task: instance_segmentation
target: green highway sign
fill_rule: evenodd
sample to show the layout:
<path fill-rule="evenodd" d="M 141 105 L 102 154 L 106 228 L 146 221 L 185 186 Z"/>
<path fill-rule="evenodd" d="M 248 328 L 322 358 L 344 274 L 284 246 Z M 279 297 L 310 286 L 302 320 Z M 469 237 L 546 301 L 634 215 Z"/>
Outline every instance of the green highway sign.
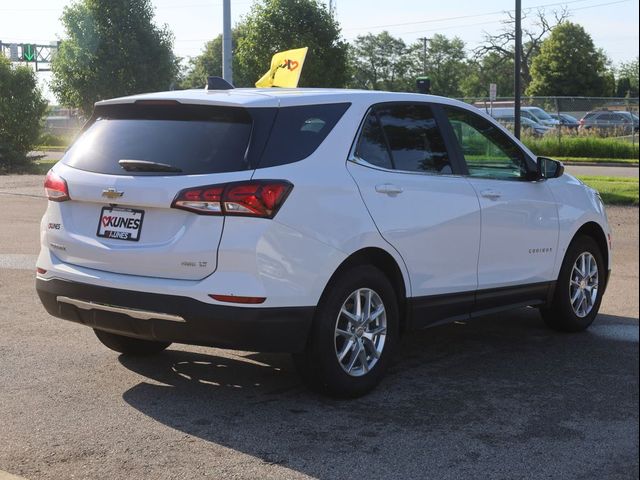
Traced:
<path fill-rule="evenodd" d="M 23 61 L 29 62 L 33 62 L 37 61 L 37 53 L 36 46 L 31 44 L 23 44 L 22 47 L 22 57 Z"/>
<path fill-rule="evenodd" d="M 7 56 L 11 62 L 19 63 L 24 62 L 32 65 L 36 71 L 50 71 L 50 64 L 52 59 L 59 47 L 60 41 L 54 41 L 47 45 L 43 44 L 30 43 L 2 42 L 0 39 L 0 56 Z"/>

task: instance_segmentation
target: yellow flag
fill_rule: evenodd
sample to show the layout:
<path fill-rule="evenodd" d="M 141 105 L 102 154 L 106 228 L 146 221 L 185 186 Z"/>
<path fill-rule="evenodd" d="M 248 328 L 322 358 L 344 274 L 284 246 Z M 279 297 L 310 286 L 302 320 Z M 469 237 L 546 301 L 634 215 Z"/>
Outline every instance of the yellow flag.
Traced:
<path fill-rule="evenodd" d="M 304 62 L 308 49 L 308 47 L 298 49 L 294 49 L 277 53 L 272 57 L 270 70 L 257 81 L 255 86 L 259 88 L 278 87 L 293 88 L 297 87 Z"/>

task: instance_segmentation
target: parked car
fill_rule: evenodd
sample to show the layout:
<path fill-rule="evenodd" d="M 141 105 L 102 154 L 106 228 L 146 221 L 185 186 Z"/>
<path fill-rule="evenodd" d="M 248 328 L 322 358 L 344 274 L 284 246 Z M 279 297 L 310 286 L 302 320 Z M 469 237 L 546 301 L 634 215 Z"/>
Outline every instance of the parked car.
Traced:
<path fill-rule="evenodd" d="M 532 114 L 537 118 L 538 123 L 547 126 L 552 127 L 556 127 L 561 123 L 556 119 L 555 119 L 543 109 L 539 107 L 529 106 L 525 106 L 521 109 Z"/>
<path fill-rule="evenodd" d="M 610 272 L 610 229 L 599 193 L 564 172 L 561 162 L 536 157 L 493 118 L 462 102 L 430 95 L 326 89 L 235 89 L 223 91 L 184 90 L 140 95 L 98 102 L 80 137 L 46 176 L 45 189 L 49 202 L 41 224 L 41 251 L 37 261 L 36 290 L 49 314 L 92 328 L 103 345 L 129 356 L 160 353 L 173 342 L 255 351 L 291 352 L 303 379 L 318 390 L 339 396 L 358 396 L 370 390 L 380 381 L 403 332 L 525 306 L 538 307 L 549 328 L 573 332 L 586 329 L 597 315 Z"/>
<path fill-rule="evenodd" d="M 553 128 L 542 125 L 526 117 L 521 117 L 521 127 L 524 132 L 530 135 L 534 136 L 539 137 L 543 136 L 549 132 L 554 130 Z M 511 131 L 513 131 L 515 122 L 515 116 L 506 116 L 499 118 L 499 122 L 506 127 Z"/>
<path fill-rule="evenodd" d="M 638 117 L 629 112 L 623 111 L 615 111 L 601 110 L 589 112 L 580 120 L 580 129 L 589 130 L 597 130 L 606 133 L 610 133 L 622 135 L 626 135 L 639 131 L 639 126 Z"/>
<path fill-rule="evenodd" d="M 578 129 L 580 123 L 576 118 L 571 115 L 564 113 L 557 113 L 555 114 L 549 114 L 553 119 L 558 120 L 561 127 L 572 129 Z"/>
<path fill-rule="evenodd" d="M 539 124 L 550 127 L 554 127 L 558 126 L 560 122 L 553 118 L 542 109 L 537 107 L 524 106 L 526 107 L 521 107 L 521 116 L 529 119 Z M 489 112 L 494 118 L 515 117 L 515 109 L 512 107 L 502 107 L 498 108 L 495 108 Z"/>

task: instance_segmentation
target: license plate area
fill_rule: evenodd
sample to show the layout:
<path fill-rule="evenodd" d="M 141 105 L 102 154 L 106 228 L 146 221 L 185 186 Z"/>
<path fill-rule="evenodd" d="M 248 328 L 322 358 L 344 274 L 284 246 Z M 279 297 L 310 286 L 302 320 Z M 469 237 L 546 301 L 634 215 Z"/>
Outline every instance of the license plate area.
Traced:
<path fill-rule="evenodd" d="M 133 241 L 139 241 L 141 230 L 144 214 L 144 210 L 115 207 L 103 207 L 101 211 L 97 233 L 98 237 L 120 240 Z"/>

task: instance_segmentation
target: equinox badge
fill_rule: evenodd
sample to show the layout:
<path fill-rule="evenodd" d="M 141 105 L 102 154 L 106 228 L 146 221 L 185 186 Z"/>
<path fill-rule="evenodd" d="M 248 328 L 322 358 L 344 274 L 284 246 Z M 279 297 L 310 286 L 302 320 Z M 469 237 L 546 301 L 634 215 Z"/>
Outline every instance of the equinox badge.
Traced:
<path fill-rule="evenodd" d="M 120 191 L 117 191 L 114 187 L 110 187 L 102 191 L 102 196 L 111 199 L 119 198 L 123 196 L 124 192 Z"/>

